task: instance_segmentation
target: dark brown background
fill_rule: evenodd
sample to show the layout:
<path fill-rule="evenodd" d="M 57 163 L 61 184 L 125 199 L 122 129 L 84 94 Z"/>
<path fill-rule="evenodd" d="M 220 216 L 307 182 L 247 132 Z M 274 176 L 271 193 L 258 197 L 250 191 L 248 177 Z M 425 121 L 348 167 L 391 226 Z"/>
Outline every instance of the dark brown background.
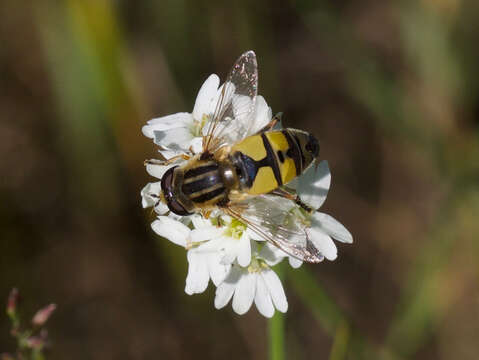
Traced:
<path fill-rule="evenodd" d="M 365 359 L 476 359 L 479 339 L 478 237 L 479 233 L 479 150 L 478 3 L 472 0 L 368 1 L 133 1 L 83 0 L 26 2 L 3 0 L 0 6 L 0 297 L 5 298 L 14 285 L 21 289 L 26 316 L 50 301 L 59 305 L 48 327 L 53 344 L 47 359 L 214 359 L 264 359 L 268 353 L 267 322 L 254 309 L 240 318 L 229 308 L 219 311 L 213 308 L 214 290 L 211 285 L 206 293 L 190 297 L 183 292 L 187 266 L 184 250 L 155 236 L 150 229 L 151 212 L 141 208 L 139 191 L 149 180 L 141 162 L 155 155 L 154 145 L 141 135 L 141 127 L 149 118 L 192 109 L 196 93 L 206 77 L 214 72 L 223 78 L 236 58 L 245 50 L 255 49 L 259 60 L 260 91 L 274 111 L 284 111 L 284 124 L 312 131 L 321 141 L 322 158 L 328 160 L 332 173 L 332 187 L 324 209 L 349 228 L 356 242 L 352 245 L 340 245 L 337 261 L 305 266 L 318 288 L 314 293 L 297 271 L 287 268 L 284 281 L 290 306 L 286 319 L 286 352 L 290 359 L 334 358 Z M 14 351 L 6 315 L 0 317 L 0 351 Z M 345 338 L 334 326 L 338 309 L 348 318 Z M 334 311 L 320 297 L 327 296 Z"/>

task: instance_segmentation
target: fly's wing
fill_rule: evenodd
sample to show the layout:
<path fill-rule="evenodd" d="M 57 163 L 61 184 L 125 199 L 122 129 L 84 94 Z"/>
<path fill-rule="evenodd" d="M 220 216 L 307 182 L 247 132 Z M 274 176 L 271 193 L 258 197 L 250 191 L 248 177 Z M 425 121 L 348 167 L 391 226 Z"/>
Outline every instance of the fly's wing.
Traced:
<path fill-rule="evenodd" d="M 203 152 L 207 152 L 212 153 L 219 148 L 225 145 L 230 145 L 235 143 L 249 135 L 254 125 L 256 101 L 258 83 L 257 62 L 255 52 L 249 51 L 240 56 L 231 70 L 225 82 L 220 89 L 220 93 L 212 119 L 205 128 L 206 132 L 203 137 Z"/>
<path fill-rule="evenodd" d="M 323 256 L 310 239 L 306 230 L 310 225 L 306 216 L 302 213 L 298 206 L 288 199 L 282 197 L 271 195 L 261 195 L 249 199 L 245 201 L 229 205 L 225 210 L 227 214 L 243 222 L 252 230 L 264 239 L 270 242 L 288 254 L 300 260 L 313 263 L 317 263 L 323 260 Z"/>

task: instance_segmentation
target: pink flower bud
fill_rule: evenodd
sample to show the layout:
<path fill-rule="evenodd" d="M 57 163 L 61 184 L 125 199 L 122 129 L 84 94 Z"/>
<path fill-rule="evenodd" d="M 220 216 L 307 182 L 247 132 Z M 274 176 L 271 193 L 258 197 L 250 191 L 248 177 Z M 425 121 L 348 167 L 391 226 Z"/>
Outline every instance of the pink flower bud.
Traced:
<path fill-rule="evenodd" d="M 38 311 L 34 316 L 32 320 L 32 324 L 39 327 L 44 325 L 48 320 L 56 308 L 56 304 L 50 304 L 43 308 Z"/>
<path fill-rule="evenodd" d="M 6 311 L 9 317 L 14 317 L 16 313 L 16 309 L 19 301 L 19 293 L 17 288 L 13 288 L 10 293 L 8 299 Z"/>

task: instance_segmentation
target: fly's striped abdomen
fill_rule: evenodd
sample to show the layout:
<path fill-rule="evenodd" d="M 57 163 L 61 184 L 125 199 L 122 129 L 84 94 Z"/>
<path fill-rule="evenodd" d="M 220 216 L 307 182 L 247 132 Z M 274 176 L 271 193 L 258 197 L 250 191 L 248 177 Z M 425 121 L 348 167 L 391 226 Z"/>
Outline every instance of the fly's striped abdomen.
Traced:
<path fill-rule="evenodd" d="M 214 203 L 225 197 L 226 189 L 224 186 L 222 178 L 219 171 L 219 165 L 215 162 L 211 161 L 191 168 L 184 172 L 183 183 L 181 189 L 184 195 L 188 197 L 195 204 L 210 202 Z"/>
<path fill-rule="evenodd" d="M 294 129 L 283 129 L 285 130 L 267 132 L 249 137 L 232 147 L 232 152 L 242 175 L 244 190 L 250 194 L 255 195 L 267 193 L 289 182 L 302 173 L 312 162 L 317 157 L 319 150 L 319 145 L 316 139 L 306 132 Z"/>
<path fill-rule="evenodd" d="M 288 143 L 288 149 L 285 154 L 289 158 L 293 160 L 297 174 L 301 174 L 303 170 L 303 165 L 305 162 L 305 158 L 302 151 L 300 144 L 299 139 L 295 138 L 293 134 L 286 129 L 281 132 L 285 137 Z"/>

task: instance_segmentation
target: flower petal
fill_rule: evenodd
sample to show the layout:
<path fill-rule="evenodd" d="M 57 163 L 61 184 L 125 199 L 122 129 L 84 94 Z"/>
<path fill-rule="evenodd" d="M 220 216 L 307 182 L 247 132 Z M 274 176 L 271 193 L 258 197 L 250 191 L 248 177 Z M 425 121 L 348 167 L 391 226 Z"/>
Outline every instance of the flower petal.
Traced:
<path fill-rule="evenodd" d="M 217 94 L 218 89 L 220 80 L 216 74 L 211 74 L 206 80 L 201 87 L 199 91 L 197 96 L 192 114 L 194 119 L 200 121 L 205 113 L 207 115 L 213 112 L 214 110 L 212 103 L 215 98 Z"/>
<path fill-rule="evenodd" d="M 208 259 L 208 268 L 210 275 L 211 279 L 216 287 L 220 285 L 224 280 L 228 273 L 231 266 L 229 265 L 224 265 L 220 263 L 221 255 L 219 252 L 213 254 L 209 254 Z"/>
<path fill-rule="evenodd" d="M 195 248 L 197 252 L 208 253 L 217 253 L 220 259 L 221 259 L 223 255 L 222 250 L 222 237 L 218 237 L 211 239 L 212 240 L 202 242 L 199 246 Z"/>
<path fill-rule="evenodd" d="M 222 252 L 223 256 L 221 260 L 221 263 L 226 264 L 231 264 L 234 262 L 237 257 L 239 244 L 237 239 L 234 239 L 230 237 L 226 236 L 222 237 L 222 243 L 220 249 Z"/>
<path fill-rule="evenodd" d="M 173 150 L 167 149 L 163 147 L 163 148 L 158 150 L 158 151 L 165 159 L 169 159 L 173 158 L 173 157 L 184 153 L 185 152 L 183 149 L 179 150 Z"/>
<path fill-rule="evenodd" d="M 181 112 L 158 118 L 153 119 L 148 121 L 146 125 L 142 127 L 142 131 L 145 136 L 149 138 L 155 138 L 154 131 L 166 131 L 172 129 L 179 128 L 183 127 L 183 128 L 187 127 L 190 123 L 192 124 L 193 120 L 191 114 L 185 112 Z"/>
<path fill-rule="evenodd" d="M 331 176 L 327 161 L 321 161 L 317 167 L 312 166 L 303 174 L 297 179 L 297 191 L 303 201 L 316 209 L 322 206 L 322 205 L 326 199 L 330 186 Z"/>
<path fill-rule="evenodd" d="M 214 304 L 216 309 L 220 309 L 227 305 L 233 295 L 235 291 L 236 286 L 241 276 L 241 269 L 236 266 L 232 266 L 227 276 L 223 282 L 217 287 L 216 291 Z"/>
<path fill-rule="evenodd" d="M 166 148 L 172 150 L 182 150 L 186 153 L 189 149 L 190 144 L 194 137 L 189 127 L 179 127 L 171 129 L 162 131 L 154 131 L 154 143 L 158 145 Z"/>
<path fill-rule="evenodd" d="M 285 313 L 288 308 L 288 304 L 285 293 L 280 280 L 276 273 L 270 269 L 265 269 L 259 274 L 263 277 L 272 299 L 274 306 L 281 312 Z"/>
<path fill-rule="evenodd" d="M 168 206 L 162 202 L 158 202 L 154 208 L 155 212 L 159 215 L 163 215 L 167 213 L 169 210 Z"/>
<path fill-rule="evenodd" d="M 266 241 L 264 237 L 262 237 L 255 232 L 256 231 L 250 230 L 252 229 L 248 227 L 246 230 L 246 232 L 250 238 L 251 239 L 255 241 Z"/>
<path fill-rule="evenodd" d="M 237 250 L 237 260 L 239 265 L 243 267 L 247 267 L 250 264 L 251 260 L 251 242 L 249 236 L 245 233 L 247 232 L 243 232 L 243 234 L 239 240 L 239 242 Z"/>
<path fill-rule="evenodd" d="M 208 285 L 209 279 L 209 274 L 207 260 L 207 256 L 202 254 L 198 254 L 191 250 L 187 254 L 188 264 L 189 262 L 188 274 L 186 279 L 185 292 L 190 295 L 197 293 L 201 293 L 205 291 Z"/>
<path fill-rule="evenodd" d="M 256 276 L 254 273 L 250 273 L 246 271 L 243 271 L 243 274 L 239 280 L 238 284 L 236 287 L 232 303 L 233 309 L 237 314 L 241 315 L 247 312 L 250 308 L 253 302 L 255 296 L 256 284 Z"/>
<path fill-rule="evenodd" d="M 325 214 L 326 213 L 315 212 L 313 216 L 315 222 L 319 222 L 322 229 L 328 234 L 335 239 L 341 242 L 346 243 L 353 243 L 353 238 L 350 232 L 340 223 L 335 219 L 329 215 Z"/>
<path fill-rule="evenodd" d="M 160 182 L 156 182 L 154 183 L 148 183 L 141 191 L 142 203 L 142 207 L 145 208 L 153 206 L 157 204 L 159 199 L 159 194 L 161 190 L 161 184 Z"/>
<path fill-rule="evenodd" d="M 331 261 L 335 260 L 337 257 L 337 248 L 335 244 L 329 235 L 325 233 L 320 229 L 316 228 L 313 228 L 309 230 L 310 235 L 310 239 L 315 246 L 325 258 Z"/>
<path fill-rule="evenodd" d="M 259 253 L 259 257 L 263 259 L 269 266 L 273 266 L 277 264 L 283 260 L 288 255 L 276 246 L 272 245 L 268 242 L 266 242 L 262 248 Z"/>
<path fill-rule="evenodd" d="M 165 238 L 178 245 L 182 246 L 186 246 L 186 241 L 190 233 L 190 229 L 186 226 L 180 222 L 165 216 L 159 216 L 151 225 L 152 229 L 159 235 Z"/>
<path fill-rule="evenodd" d="M 155 212 L 159 215 L 163 215 L 167 213 L 169 209 L 167 205 L 160 201 L 159 195 L 161 191 L 161 182 L 156 182 L 154 183 L 149 183 L 143 188 L 141 192 L 142 200 L 142 204 L 143 208 L 154 206 Z"/>
<path fill-rule="evenodd" d="M 190 146 L 194 154 L 198 154 L 202 152 L 203 150 L 203 138 L 201 137 L 195 137 L 190 141 L 189 148 Z"/>
<path fill-rule="evenodd" d="M 291 256 L 289 258 L 289 263 L 292 268 L 296 269 L 300 267 L 302 265 L 303 261 Z"/>
<path fill-rule="evenodd" d="M 266 284 L 264 279 L 262 276 L 258 276 L 257 281 L 256 288 L 256 292 L 254 301 L 257 308 L 260 313 L 264 316 L 269 318 L 273 316 L 274 312 L 274 308 L 269 291 Z"/>
<path fill-rule="evenodd" d="M 168 166 L 163 165 L 151 164 L 147 164 L 146 166 L 146 170 L 148 173 L 150 175 L 159 179 L 161 179 L 166 171 L 172 166 L 170 165 L 166 165 Z"/>
<path fill-rule="evenodd" d="M 233 95 L 235 92 L 235 87 L 233 83 L 229 82 L 222 84 L 218 89 L 211 103 L 212 108 L 211 112 L 214 112 L 216 105 L 220 99 L 223 93 L 226 99 L 230 99 Z M 202 135 L 205 136 L 208 134 L 210 126 L 212 125 L 212 117 L 210 117 L 208 122 L 202 127 Z"/>
<path fill-rule="evenodd" d="M 253 134 L 259 131 L 265 127 L 272 119 L 272 113 L 271 109 L 267 104 L 263 96 L 256 96 L 256 111 L 255 115 L 254 127 L 250 129 L 249 134 Z"/>
<path fill-rule="evenodd" d="M 202 217 L 202 216 L 198 214 L 194 214 L 196 215 L 191 216 L 191 220 L 194 227 L 196 229 L 212 226 L 211 221 Z"/>
<path fill-rule="evenodd" d="M 213 239 L 219 236 L 223 233 L 223 229 L 212 226 L 208 226 L 210 227 L 205 227 L 192 230 L 190 233 L 190 238 L 193 243 L 201 242 Z"/>

